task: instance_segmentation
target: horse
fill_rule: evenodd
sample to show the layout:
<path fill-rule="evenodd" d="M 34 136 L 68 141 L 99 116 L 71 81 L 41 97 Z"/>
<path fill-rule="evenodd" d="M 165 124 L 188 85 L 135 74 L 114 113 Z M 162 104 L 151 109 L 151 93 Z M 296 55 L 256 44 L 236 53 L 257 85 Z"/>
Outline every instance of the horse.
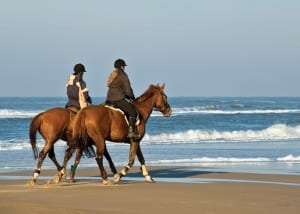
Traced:
<path fill-rule="evenodd" d="M 157 84 L 158 85 L 150 85 L 148 89 L 140 96 L 133 101 L 132 104 L 138 113 L 140 122 L 137 126 L 137 129 L 141 136 L 141 138 L 137 139 L 127 137 L 128 129 L 128 124 L 123 114 L 119 111 L 114 110 L 104 104 L 96 106 L 89 106 L 83 109 L 75 116 L 71 126 L 70 127 L 72 136 L 69 142 L 69 147 L 66 151 L 63 166 L 64 170 L 61 170 L 60 177 L 64 176 L 65 167 L 74 148 L 78 147 L 77 143 L 80 143 L 79 147 L 83 149 L 83 151 L 88 151 L 88 149 L 91 145 L 87 143 L 86 139 L 91 137 L 96 148 L 96 161 L 98 165 L 102 179 L 103 184 L 109 184 L 110 182 L 106 171 L 103 165 L 103 156 L 106 146 L 105 141 L 107 140 L 112 142 L 121 143 L 121 142 L 130 144 L 129 161 L 127 165 L 117 174 L 113 177 L 113 183 L 118 183 L 123 176 L 125 176 L 134 163 L 135 157 L 136 155 L 141 165 L 141 171 L 147 182 L 154 182 L 145 165 L 145 160 L 141 151 L 140 143 L 144 136 L 145 132 L 146 124 L 154 108 L 160 111 L 165 117 L 169 117 L 173 111 L 168 103 L 167 98 L 164 92 L 165 84 L 161 85 Z"/>
<path fill-rule="evenodd" d="M 60 139 L 64 141 L 68 142 L 68 136 L 67 131 L 70 123 L 76 114 L 76 110 L 57 107 L 56 108 L 52 108 L 40 113 L 33 118 L 30 124 L 29 131 L 29 136 L 35 160 L 38 158 L 36 170 L 35 168 L 30 184 L 33 185 L 37 182 L 37 179 L 41 171 L 41 168 L 44 160 L 47 155 L 52 161 L 56 167 L 58 171 L 61 171 L 63 168 L 56 159 L 54 149 L 54 144 Z M 36 144 L 36 134 L 38 131 L 45 141 L 44 147 L 39 153 Z M 117 171 L 108 152 L 105 147 L 104 155 L 108 161 L 111 168 L 112 173 L 116 174 Z M 82 151 L 78 148 L 77 152 L 77 156 L 81 156 Z M 73 171 L 71 171 L 71 182 L 74 176 L 72 175 Z"/>

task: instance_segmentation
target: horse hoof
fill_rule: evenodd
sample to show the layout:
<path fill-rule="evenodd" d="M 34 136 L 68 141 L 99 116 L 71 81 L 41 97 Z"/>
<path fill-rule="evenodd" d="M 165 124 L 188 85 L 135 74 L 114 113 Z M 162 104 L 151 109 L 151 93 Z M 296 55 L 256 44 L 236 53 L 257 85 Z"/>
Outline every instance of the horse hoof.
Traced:
<path fill-rule="evenodd" d="M 115 174 L 113 178 L 113 183 L 118 183 L 120 181 L 121 177 L 119 174 Z"/>
<path fill-rule="evenodd" d="M 62 175 L 60 179 L 60 182 L 67 181 L 66 175 Z"/>
<path fill-rule="evenodd" d="M 112 183 L 109 179 L 105 179 L 101 182 L 105 185 L 111 185 Z"/>
<path fill-rule="evenodd" d="M 48 180 L 45 184 L 46 187 L 49 187 L 47 186 L 51 185 L 51 180 Z"/>
<path fill-rule="evenodd" d="M 53 179 L 53 181 L 56 185 L 57 184 L 61 181 L 62 177 L 61 175 L 57 174 L 56 174 Z"/>
<path fill-rule="evenodd" d="M 36 180 L 34 179 L 32 179 L 28 181 L 27 184 L 29 186 L 34 186 L 36 184 Z"/>
<path fill-rule="evenodd" d="M 148 183 L 155 183 L 155 182 L 151 176 L 147 175 L 146 177 L 145 175 L 145 181 Z"/>

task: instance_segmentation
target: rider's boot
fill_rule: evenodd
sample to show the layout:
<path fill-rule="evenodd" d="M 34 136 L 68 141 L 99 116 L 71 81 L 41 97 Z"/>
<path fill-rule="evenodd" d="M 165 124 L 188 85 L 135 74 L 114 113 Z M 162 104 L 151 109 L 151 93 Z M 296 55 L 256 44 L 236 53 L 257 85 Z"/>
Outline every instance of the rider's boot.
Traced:
<path fill-rule="evenodd" d="M 135 117 L 129 117 L 129 128 L 127 137 L 129 138 L 133 138 L 138 139 L 141 137 L 136 128 L 135 123 Z"/>

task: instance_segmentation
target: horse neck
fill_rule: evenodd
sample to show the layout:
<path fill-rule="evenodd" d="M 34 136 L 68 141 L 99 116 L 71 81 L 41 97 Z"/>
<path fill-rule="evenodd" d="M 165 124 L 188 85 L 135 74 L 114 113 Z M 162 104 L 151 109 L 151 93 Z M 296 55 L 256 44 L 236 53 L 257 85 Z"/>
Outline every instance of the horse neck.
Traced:
<path fill-rule="evenodd" d="M 152 97 L 154 96 L 150 97 L 152 98 L 149 98 L 142 102 L 141 103 L 135 102 L 133 104 L 136 109 L 142 117 L 144 119 L 147 121 L 147 120 L 150 116 L 152 112 L 154 105 L 154 101 Z"/>

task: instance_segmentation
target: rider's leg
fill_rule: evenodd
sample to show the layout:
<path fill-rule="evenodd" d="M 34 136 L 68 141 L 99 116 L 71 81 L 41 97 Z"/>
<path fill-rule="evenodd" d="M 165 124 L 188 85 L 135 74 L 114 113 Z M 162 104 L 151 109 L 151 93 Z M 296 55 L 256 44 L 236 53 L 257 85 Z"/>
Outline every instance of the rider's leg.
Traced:
<path fill-rule="evenodd" d="M 140 138 L 140 134 L 138 132 L 136 128 L 135 121 L 136 121 L 136 117 L 137 113 L 133 106 L 124 99 L 114 102 L 114 103 L 128 115 L 129 123 L 128 138 L 136 138 L 136 139 Z"/>

